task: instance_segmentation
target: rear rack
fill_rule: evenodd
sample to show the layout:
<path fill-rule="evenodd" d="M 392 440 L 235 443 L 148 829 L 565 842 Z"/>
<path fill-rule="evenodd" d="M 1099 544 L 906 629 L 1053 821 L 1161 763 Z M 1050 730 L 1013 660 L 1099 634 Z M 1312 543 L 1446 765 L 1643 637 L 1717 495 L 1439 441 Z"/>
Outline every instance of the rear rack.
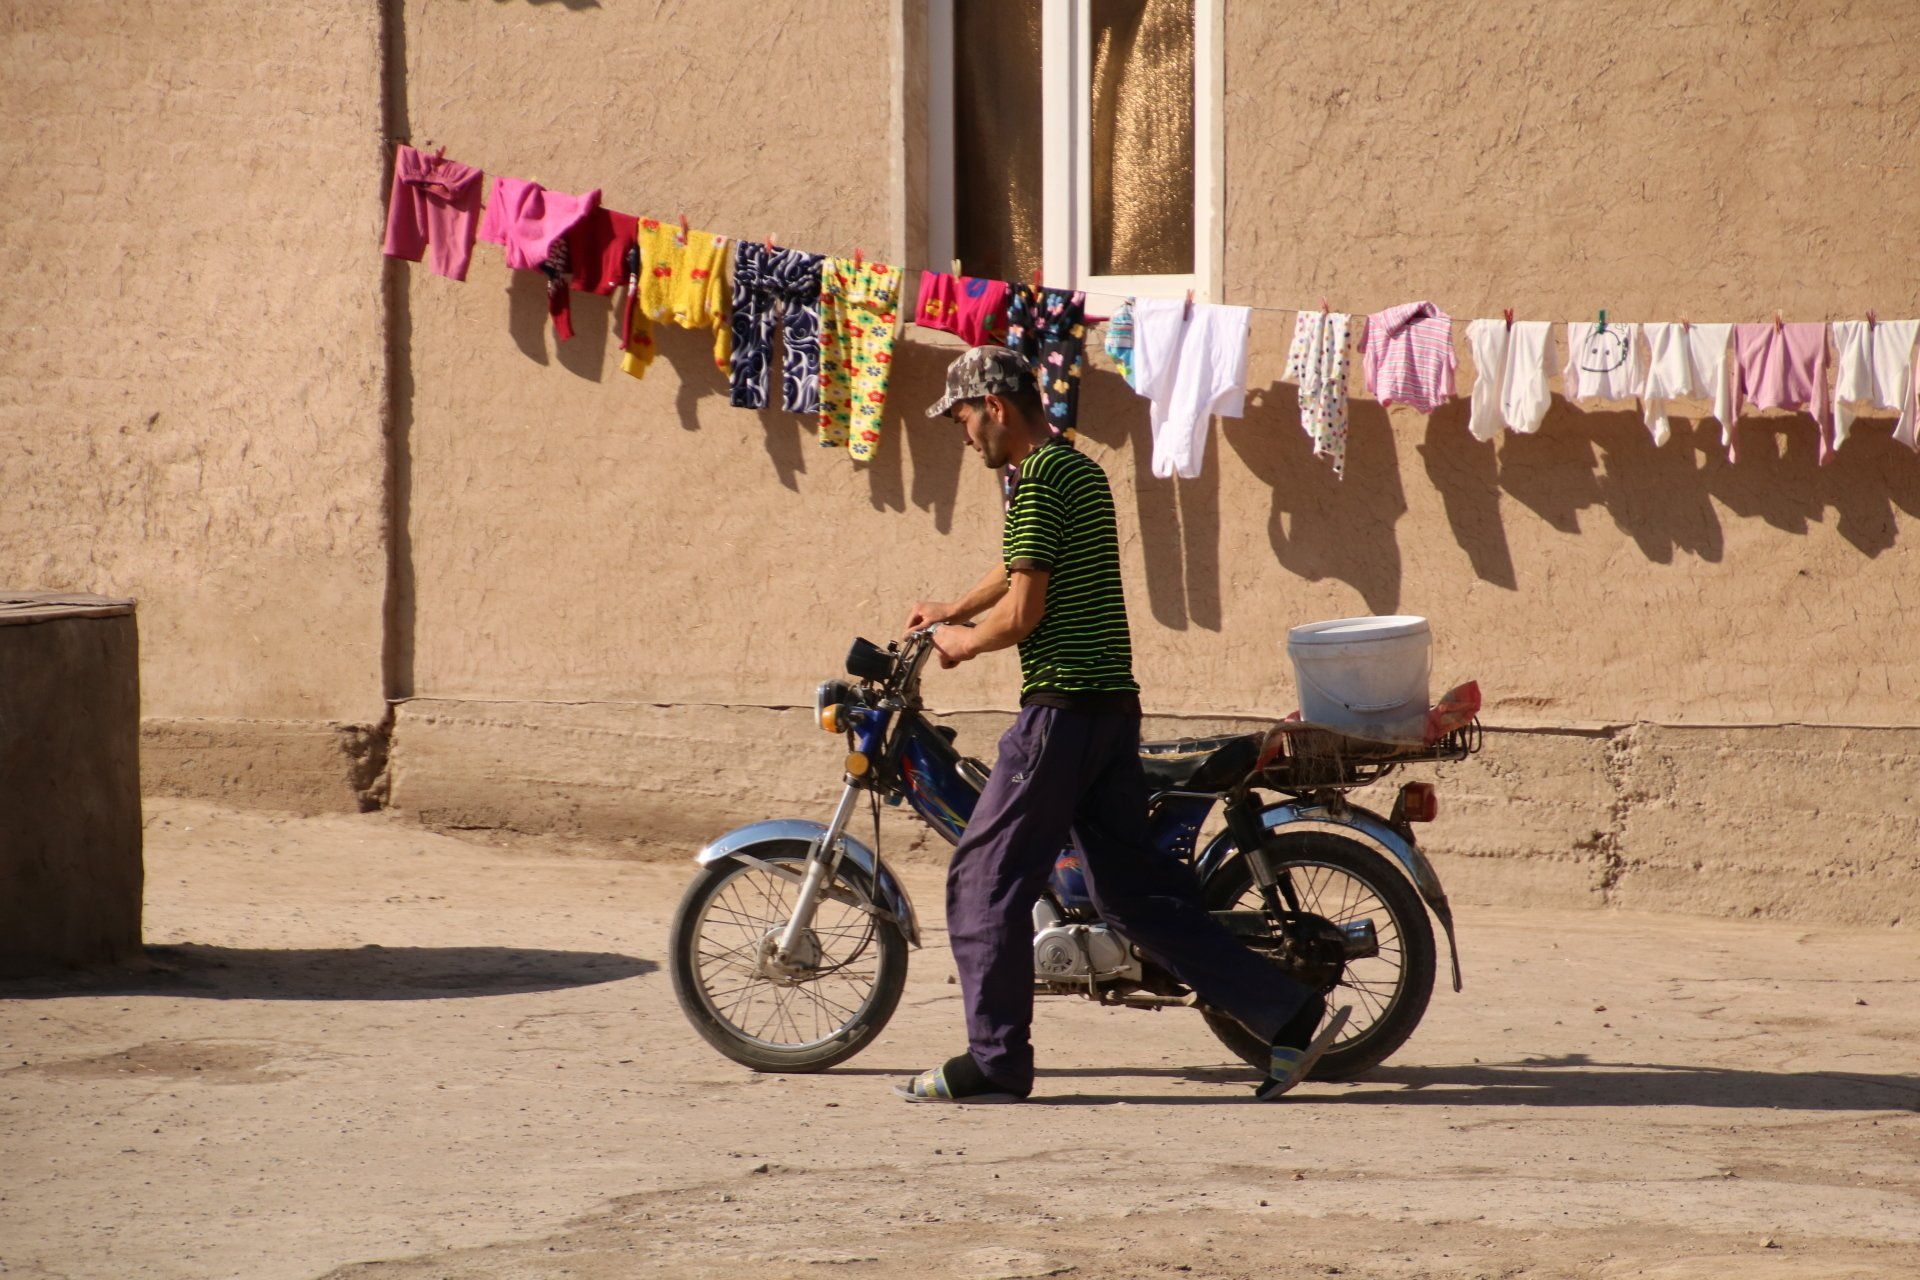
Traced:
<path fill-rule="evenodd" d="M 1363 787 L 1384 778 L 1400 765 L 1460 761 L 1482 749 L 1483 731 L 1477 718 L 1430 744 L 1396 743 L 1353 737 L 1328 727 L 1299 722 L 1284 722 L 1270 731 L 1262 756 L 1272 756 L 1250 781 L 1253 786 L 1299 794 L 1322 790 L 1342 790 Z"/>

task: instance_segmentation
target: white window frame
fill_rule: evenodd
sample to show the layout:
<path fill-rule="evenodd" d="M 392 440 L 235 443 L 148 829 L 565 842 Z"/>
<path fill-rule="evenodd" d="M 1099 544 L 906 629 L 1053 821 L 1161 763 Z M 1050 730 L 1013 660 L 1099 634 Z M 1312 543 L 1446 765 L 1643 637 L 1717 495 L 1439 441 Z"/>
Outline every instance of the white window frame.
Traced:
<path fill-rule="evenodd" d="M 1091 121 L 1087 105 L 1091 96 L 1092 46 L 1091 0 L 1038 0 L 1042 5 L 1042 272 L 1046 286 L 1084 290 L 1095 314 L 1112 311 L 1126 296 L 1181 297 L 1190 288 L 1196 301 L 1216 301 L 1223 252 L 1224 92 L 1224 0 L 1194 0 L 1195 271 L 1186 275 L 1096 276 L 1091 271 Z M 955 243 L 955 177 L 953 0 L 927 0 L 928 255 L 935 270 L 952 260 Z"/>

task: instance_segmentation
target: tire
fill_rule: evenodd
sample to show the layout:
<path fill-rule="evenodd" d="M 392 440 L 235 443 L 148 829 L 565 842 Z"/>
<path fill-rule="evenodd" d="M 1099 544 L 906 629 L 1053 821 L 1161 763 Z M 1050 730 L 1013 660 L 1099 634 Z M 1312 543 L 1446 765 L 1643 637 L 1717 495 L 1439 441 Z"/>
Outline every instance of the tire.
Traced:
<path fill-rule="evenodd" d="M 767 935 L 788 919 L 799 885 L 732 857 L 703 868 L 683 896 L 672 925 L 670 966 L 675 993 L 684 1014 L 706 1041 L 730 1059 L 761 1072 L 802 1073 L 822 1071 L 856 1055 L 877 1037 L 894 1013 L 905 984 L 909 948 L 898 925 L 822 895 L 809 939 L 818 949 L 819 977 L 781 984 L 754 967 L 758 951 Z M 804 841 L 778 841 L 751 847 L 754 858 L 804 871 L 810 846 Z M 843 861 L 833 885 L 865 904 L 873 903 L 873 888 L 859 870 Z"/>
<path fill-rule="evenodd" d="M 1303 910 L 1335 921 L 1372 918 L 1379 938 L 1381 957 L 1350 962 L 1339 985 L 1327 994 L 1330 1007 L 1350 1002 L 1354 1013 L 1348 1029 L 1309 1074 L 1315 1080 L 1338 1081 L 1356 1078 L 1398 1050 L 1412 1034 L 1428 1008 L 1436 972 L 1435 940 L 1427 912 L 1412 883 L 1386 857 L 1361 841 L 1322 830 L 1271 833 L 1267 849 L 1278 873 L 1291 872 Z M 1246 857 L 1236 854 L 1208 879 L 1203 892 L 1211 910 L 1259 909 L 1262 905 Z M 1239 1057 L 1265 1072 L 1270 1047 L 1229 1015 L 1202 1007 L 1203 1016 L 1218 1038 Z M 1400 959 L 1389 985 L 1385 964 L 1396 945 Z"/>

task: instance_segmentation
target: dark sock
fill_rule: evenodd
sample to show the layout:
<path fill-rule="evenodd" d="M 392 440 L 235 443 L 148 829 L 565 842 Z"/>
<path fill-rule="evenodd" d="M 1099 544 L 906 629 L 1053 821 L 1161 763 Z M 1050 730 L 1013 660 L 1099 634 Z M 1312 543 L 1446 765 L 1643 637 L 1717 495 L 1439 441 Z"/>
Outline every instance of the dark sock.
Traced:
<path fill-rule="evenodd" d="M 1025 1097 L 1025 1091 L 1011 1089 L 996 1082 L 986 1075 L 969 1053 L 963 1053 L 945 1062 L 943 1067 L 944 1075 L 950 1089 L 956 1099 L 990 1093 L 1011 1093 Z"/>
<path fill-rule="evenodd" d="M 1276 1047 L 1304 1050 L 1311 1042 L 1326 1013 L 1326 1002 L 1324 994 L 1312 993 L 1302 1006 L 1274 1037 L 1272 1044 Z"/>

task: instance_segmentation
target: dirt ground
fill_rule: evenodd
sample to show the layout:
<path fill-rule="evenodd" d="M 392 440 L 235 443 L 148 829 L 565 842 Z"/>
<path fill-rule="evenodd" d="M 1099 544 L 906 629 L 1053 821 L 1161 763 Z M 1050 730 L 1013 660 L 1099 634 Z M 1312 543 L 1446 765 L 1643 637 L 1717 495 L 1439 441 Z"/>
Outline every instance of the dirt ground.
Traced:
<path fill-rule="evenodd" d="M 826 1076 L 756 1076 L 711 1053 L 680 1017 L 663 964 L 666 927 L 689 864 L 549 841 L 475 842 L 427 832 L 382 815 L 301 819 L 166 801 L 148 805 L 148 938 L 164 971 L 0 986 L 0 1266 L 7 1280 L 96 1277 L 722 1277 L 1478 1277 L 1847 1278 L 1920 1276 L 1920 958 L 1907 931 L 1848 932 L 1649 916 L 1462 910 L 1466 991 L 1437 993 L 1427 1023 L 1396 1059 L 1357 1085 L 1309 1085 L 1281 1106 L 1246 1102 L 1250 1080 L 1189 1012 L 1106 1011 L 1076 1000 L 1042 1003 L 1036 1031 L 1043 1080 L 1028 1106 L 945 1110 L 896 1103 L 886 1086 L 956 1049 L 960 1014 L 939 924 L 939 868 L 916 865 L 907 878 L 930 934 L 894 1023 L 870 1051 Z"/>

